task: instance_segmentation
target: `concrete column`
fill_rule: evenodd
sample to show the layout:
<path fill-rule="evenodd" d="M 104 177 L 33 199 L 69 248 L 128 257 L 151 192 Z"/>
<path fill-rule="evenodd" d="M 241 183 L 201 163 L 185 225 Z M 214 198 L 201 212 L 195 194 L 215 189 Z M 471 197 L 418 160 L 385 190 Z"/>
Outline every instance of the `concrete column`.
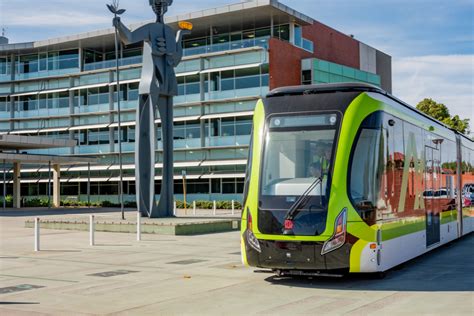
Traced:
<path fill-rule="evenodd" d="M 70 121 L 69 126 L 73 128 L 75 121 L 74 123 L 75 118 L 71 115 L 75 114 L 75 106 L 74 101 L 75 101 L 74 97 L 75 93 L 76 93 L 80 94 L 80 90 L 76 90 L 78 91 L 69 91 L 69 107 Z M 70 148 L 69 151 L 70 154 L 73 155 L 75 154 L 75 151 L 78 144 L 76 144 L 76 146 Z M 70 88 L 74 87 L 74 78 L 70 77 L 70 82 L 69 84 Z M 74 131 L 69 131 L 69 139 L 72 140 L 74 139 Z M 78 98 L 78 106 L 79 104 L 80 100 Z"/>
<path fill-rule="evenodd" d="M 295 44 L 295 23 L 290 23 L 290 44 L 291 42 L 294 46 Z"/>
<path fill-rule="evenodd" d="M 205 103 L 205 79 L 203 74 L 200 74 L 200 92 L 201 112 L 201 116 L 205 115 L 205 106 L 204 101 Z M 200 120 L 201 143 L 201 147 L 205 147 L 206 145 L 205 123 L 205 120 Z M 205 61 L 202 57 L 200 60 L 200 70 L 204 70 L 205 62 Z"/>
<path fill-rule="evenodd" d="M 21 164 L 19 162 L 15 162 L 13 165 L 13 207 L 18 209 L 21 208 L 21 184 L 20 179 L 21 171 L 20 173 L 21 168 Z"/>
<path fill-rule="evenodd" d="M 52 204 L 54 208 L 59 208 L 60 206 L 60 165 L 55 163 L 52 167 L 53 171 L 53 197 Z"/>
<path fill-rule="evenodd" d="M 11 54 L 10 59 L 10 63 L 11 79 L 12 83 L 10 87 L 10 90 L 11 94 L 15 94 L 15 84 L 12 82 L 15 80 L 16 72 L 15 65 L 16 65 L 15 61 L 16 57 L 14 54 Z M 9 96 L 10 112 L 10 118 L 13 119 L 14 117 L 14 108 L 15 106 L 14 97 Z M 10 130 L 14 130 L 14 121 L 10 119 Z"/>
<path fill-rule="evenodd" d="M 115 121 L 114 117 L 116 114 L 114 107 L 115 105 L 114 98 L 116 86 L 110 84 L 109 89 L 109 109 L 110 113 L 109 122 L 111 125 Z M 115 134 L 114 132 L 115 128 L 111 127 L 109 127 L 109 149 L 111 153 L 115 153 Z M 109 83 L 113 83 L 114 81 L 114 72 L 110 70 L 109 77 Z M 120 93 L 118 93 L 118 97 L 120 97 Z M 119 88 L 117 88 L 117 91 L 119 91 Z"/>
<path fill-rule="evenodd" d="M 274 18 L 272 13 L 271 17 L 271 21 L 270 23 L 271 33 L 270 35 L 273 39 L 274 35 Z"/>

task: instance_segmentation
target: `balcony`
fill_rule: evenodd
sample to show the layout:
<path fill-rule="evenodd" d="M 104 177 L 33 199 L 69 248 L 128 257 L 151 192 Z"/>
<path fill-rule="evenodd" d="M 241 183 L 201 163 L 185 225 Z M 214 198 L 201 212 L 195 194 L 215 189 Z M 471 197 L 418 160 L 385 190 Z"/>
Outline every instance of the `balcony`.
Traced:
<path fill-rule="evenodd" d="M 248 39 L 242 40 L 223 43 L 210 45 L 201 46 L 192 48 L 188 48 L 184 49 L 183 56 L 189 56 L 210 53 L 240 49 L 254 47 L 262 47 L 268 50 L 268 42 L 270 38 L 269 36 L 264 36 L 266 37 L 261 37 L 252 39 Z"/>
<path fill-rule="evenodd" d="M 236 146 L 249 145 L 250 141 L 250 135 L 238 135 L 236 136 L 222 136 L 210 137 L 206 137 L 206 146 L 209 147 L 233 146 Z"/>
<path fill-rule="evenodd" d="M 105 61 L 90 63 L 84 64 L 84 71 L 91 71 L 95 70 L 111 68 L 115 68 L 116 66 L 116 60 L 107 60 L 109 61 Z M 132 57 L 124 58 L 119 60 L 119 65 L 120 67 L 129 65 L 140 64 L 142 63 L 142 56 L 134 56 Z"/>

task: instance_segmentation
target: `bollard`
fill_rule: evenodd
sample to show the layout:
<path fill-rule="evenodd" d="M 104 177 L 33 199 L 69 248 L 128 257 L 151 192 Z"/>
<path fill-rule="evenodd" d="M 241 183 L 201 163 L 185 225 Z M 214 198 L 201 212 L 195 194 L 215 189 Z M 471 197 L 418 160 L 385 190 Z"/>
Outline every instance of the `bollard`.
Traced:
<path fill-rule="evenodd" d="M 236 214 L 235 213 L 235 210 L 234 201 L 233 199 L 231 203 L 232 211 L 232 215 Z"/>
<path fill-rule="evenodd" d="M 137 212 L 137 241 L 141 241 L 141 213 L 139 212 Z"/>
<path fill-rule="evenodd" d="M 94 232 L 95 228 L 94 215 L 90 215 L 90 246 L 94 246 L 95 244 Z"/>
<path fill-rule="evenodd" d="M 193 201 L 193 214 L 195 217 L 196 213 L 196 201 Z"/>
<path fill-rule="evenodd" d="M 39 218 L 35 218 L 35 229 L 34 238 L 35 236 L 34 244 L 34 248 L 35 252 L 39 252 L 40 250 L 40 220 Z"/>
<path fill-rule="evenodd" d="M 213 204 L 213 214 L 215 217 L 216 213 L 216 202 L 214 199 Z"/>
<path fill-rule="evenodd" d="M 174 201 L 173 211 L 173 215 L 176 216 L 177 214 L 177 203 L 178 202 Z"/>

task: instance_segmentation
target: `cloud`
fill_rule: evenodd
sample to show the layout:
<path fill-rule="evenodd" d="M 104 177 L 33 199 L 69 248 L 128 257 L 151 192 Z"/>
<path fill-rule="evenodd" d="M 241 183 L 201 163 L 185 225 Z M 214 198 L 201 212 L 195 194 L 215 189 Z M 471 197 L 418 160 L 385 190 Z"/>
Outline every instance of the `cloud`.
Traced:
<path fill-rule="evenodd" d="M 462 118 L 469 118 L 471 121 L 471 127 L 474 127 L 474 61 L 474 54 L 469 54 L 465 55 L 437 55 L 397 58 L 393 59 L 393 69 L 394 95 L 414 106 L 420 101 L 425 98 L 431 98 L 438 102 L 444 103 L 449 109 L 452 115 L 458 115 Z"/>

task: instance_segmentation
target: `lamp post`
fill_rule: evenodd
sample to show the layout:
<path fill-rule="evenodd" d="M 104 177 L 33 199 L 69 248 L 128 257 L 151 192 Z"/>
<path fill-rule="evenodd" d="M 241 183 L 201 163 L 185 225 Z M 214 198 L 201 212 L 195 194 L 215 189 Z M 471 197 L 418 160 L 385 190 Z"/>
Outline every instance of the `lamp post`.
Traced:
<path fill-rule="evenodd" d="M 186 170 L 182 170 L 183 189 L 183 199 L 184 203 L 185 215 L 187 215 L 187 201 L 186 194 L 187 196 L 186 183 Z"/>
<path fill-rule="evenodd" d="M 119 63 L 119 45 L 118 30 L 115 26 L 115 45 L 116 67 L 117 99 L 118 123 L 118 133 L 119 155 L 119 196 L 122 220 L 125 220 L 124 208 L 123 193 L 123 174 L 122 151 L 122 136 L 121 123 L 120 86 Z M 106 5 L 110 11 L 114 14 L 114 19 L 121 15 L 127 10 L 123 9 L 119 9 L 119 0 L 113 0 L 111 5 Z"/>

